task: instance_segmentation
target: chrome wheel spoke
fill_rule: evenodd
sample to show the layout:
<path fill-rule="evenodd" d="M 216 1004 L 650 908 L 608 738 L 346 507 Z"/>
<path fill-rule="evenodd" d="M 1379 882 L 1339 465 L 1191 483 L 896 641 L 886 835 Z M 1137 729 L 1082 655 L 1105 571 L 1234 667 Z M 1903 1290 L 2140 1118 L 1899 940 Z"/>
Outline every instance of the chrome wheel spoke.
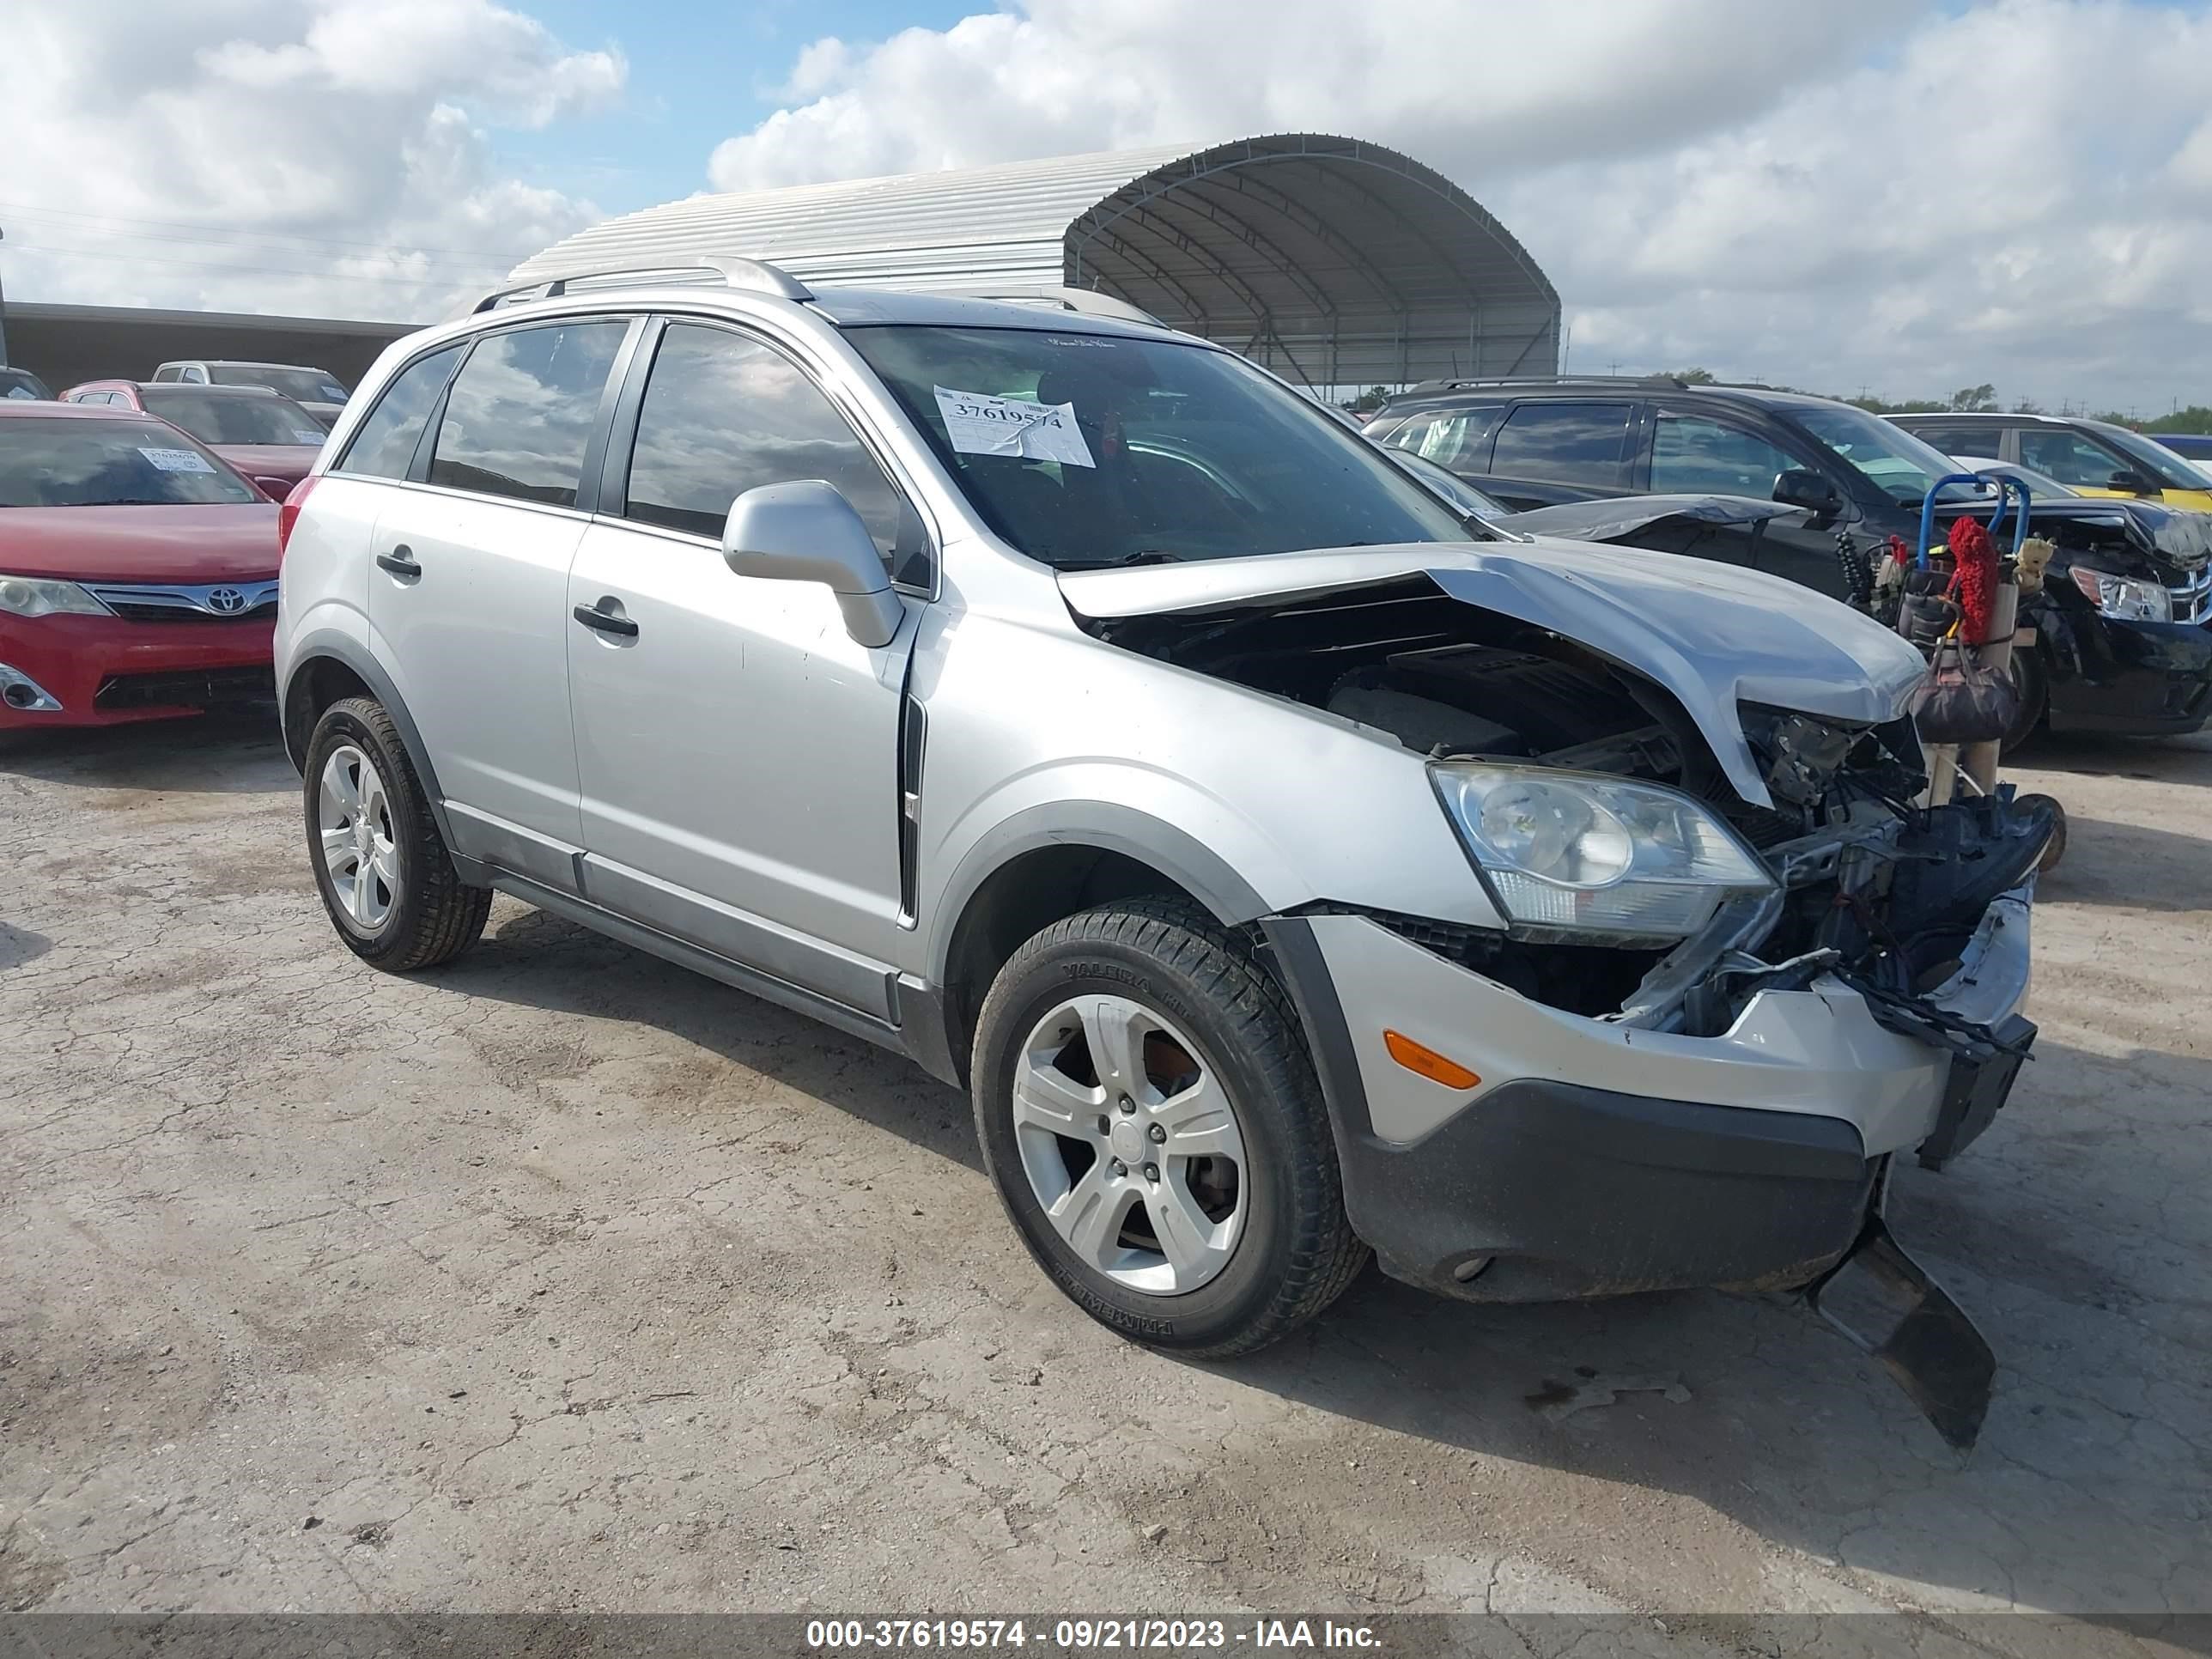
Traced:
<path fill-rule="evenodd" d="M 1110 1093 L 1142 1098 L 1150 1091 L 1144 1064 L 1144 1038 L 1158 1024 L 1134 1004 L 1119 997 L 1085 998 L 1079 1009 L 1089 1052 L 1101 1085 Z"/>
<path fill-rule="evenodd" d="M 1228 1253 L 1218 1237 L 1224 1230 L 1206 1215 L 1182 1182 L 1170 1174 L 1147 1194 L 1146 1208 L 1164 1255 L 1175 1272 L 1178 1288 L 1211 1278 Z"/>
<path fill-rule="evenodd" d="M 1171 1158 L 1220 1157 L 1241 1164 L 1243 1155 L 1243 1143 L 1226 1094 L 1210 1073 L 1201 1073 L 1198 1081 L 1152 1109 L 1151 1118 L 1165 1130 L 1163 1154 Z"/>
<path fill-rule="evenodd" d="M 1125 1181 L 1112 1176 L 1103 1160 L 1096 1163 L 1046 1214 L 1055 1229 L 1086 1264 L 1103 1269 L 1109 1268 L 1121 1252 L 1118 1241 L 1123 1220 L 1138 1195 Z"/>
<path fill-rule="evenodd" d="M 322 828 L 319 837 L 326 868 L 334 878 L 352 868 L 359 859 L 350 827 L 342 826 L 337 828 Z"/>
<path fill-rule="evenodd" d="M 1058 1068 L 1052 1055 L 1026 1052 L 1014 1085 L 1014 1109 L 1017 1124 L 1074 1138 L 1096 1139 L 1093 1121 L 1105 1102 L 1103 1090 L 1085 1087 Z"/>

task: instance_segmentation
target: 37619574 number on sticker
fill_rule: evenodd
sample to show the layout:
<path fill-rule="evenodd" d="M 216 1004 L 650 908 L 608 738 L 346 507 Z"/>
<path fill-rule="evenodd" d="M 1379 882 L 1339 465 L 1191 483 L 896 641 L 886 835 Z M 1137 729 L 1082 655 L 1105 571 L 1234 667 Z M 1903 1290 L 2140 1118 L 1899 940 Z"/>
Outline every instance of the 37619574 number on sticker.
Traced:
<path fill-rule="evenodd" d="M 890 1650 L 1023 1649 L 1033 1644 L 1049 1650 L 1071 1652 L 1211 1650 L 1228 1646 L 1231 1636 L 1219 1619 L 1108 1618 L 1059 1619 L 1049 1626 L 1020 1618 L 901 1618 L 809 1620 L 805 1632 L 807 1650 L 824 1654 L 844 1651 Z"/>

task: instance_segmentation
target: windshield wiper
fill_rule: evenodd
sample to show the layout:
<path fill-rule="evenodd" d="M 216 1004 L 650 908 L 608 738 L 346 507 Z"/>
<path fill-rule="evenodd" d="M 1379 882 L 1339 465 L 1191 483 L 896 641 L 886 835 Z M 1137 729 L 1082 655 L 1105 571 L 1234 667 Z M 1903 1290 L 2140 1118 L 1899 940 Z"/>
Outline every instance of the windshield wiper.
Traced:
<path fill-rule="evenodd" d="M 1055 562 L 1055 568 L 1061 569 L 1091 569 L 1127 567 L 1182 562 L 1182 555 L 1165 550 L 1148 549 L 1111 559 L 1068 560 Z"/>

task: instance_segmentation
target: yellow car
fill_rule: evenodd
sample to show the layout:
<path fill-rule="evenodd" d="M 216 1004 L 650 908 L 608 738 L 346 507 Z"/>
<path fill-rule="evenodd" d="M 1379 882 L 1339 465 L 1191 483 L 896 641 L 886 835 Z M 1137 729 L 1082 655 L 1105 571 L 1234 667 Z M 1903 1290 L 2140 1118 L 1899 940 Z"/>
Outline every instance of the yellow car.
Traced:
<path fill-rule="evenodd" d="M 1939 414 L 1893 416 L 1893 421 L 1943 453 L 1993 457 L 2050 476 L 2083 495 L 2154 500 L 2173 507 L 2212 513 L 2212 477 L 2178 454 L 2124 427 L 2084 418 L 2014 414 Z"/>

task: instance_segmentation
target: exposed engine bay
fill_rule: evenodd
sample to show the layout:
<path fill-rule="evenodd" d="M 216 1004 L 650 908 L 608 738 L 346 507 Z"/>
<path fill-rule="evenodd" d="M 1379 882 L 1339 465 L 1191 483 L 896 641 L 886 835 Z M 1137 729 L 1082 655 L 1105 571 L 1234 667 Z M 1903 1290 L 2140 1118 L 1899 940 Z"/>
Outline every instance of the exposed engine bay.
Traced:
<path fill-rule="evenodd" d="M 1653 679 L 1557 633 L 1462 603 L 1419 577 L 1203 616 L 1180 612 L 1099 621 L 1093 630 L 1133 650 L 1326 711 L 1388 737 L 1430 760 L 1482 759 L 1617 775 L 1668 785 L 1709 804 L 1766 864 L 1778 890 L 1725 904 L 1705 927 L 1674 947 L 1516 926 L 1503 930 L 1397 916 L 1374 917 L 1419 945 L 1547 1004 L 1583 1015 L 1700 1036 L 1721 1034 L 1761 988 L 1801 989 L 1829 974 L 1859 989 L 1881 1022 L 1934 1043 L 1984 1056 L 2007 1046 L 1994 1032 L 1954 1019 L 1925 999 L 1954 975 L 1991 902 L 2030 878 L 2052 830 L 2049 810 L 1994 795 L 1929 810 L 1911 804 L 1927 782 L 1910 718 L 1862 726 L 1745 702 L 1736 711 L 1770 802 L 1747 800 L 1679 698 Z"/>

